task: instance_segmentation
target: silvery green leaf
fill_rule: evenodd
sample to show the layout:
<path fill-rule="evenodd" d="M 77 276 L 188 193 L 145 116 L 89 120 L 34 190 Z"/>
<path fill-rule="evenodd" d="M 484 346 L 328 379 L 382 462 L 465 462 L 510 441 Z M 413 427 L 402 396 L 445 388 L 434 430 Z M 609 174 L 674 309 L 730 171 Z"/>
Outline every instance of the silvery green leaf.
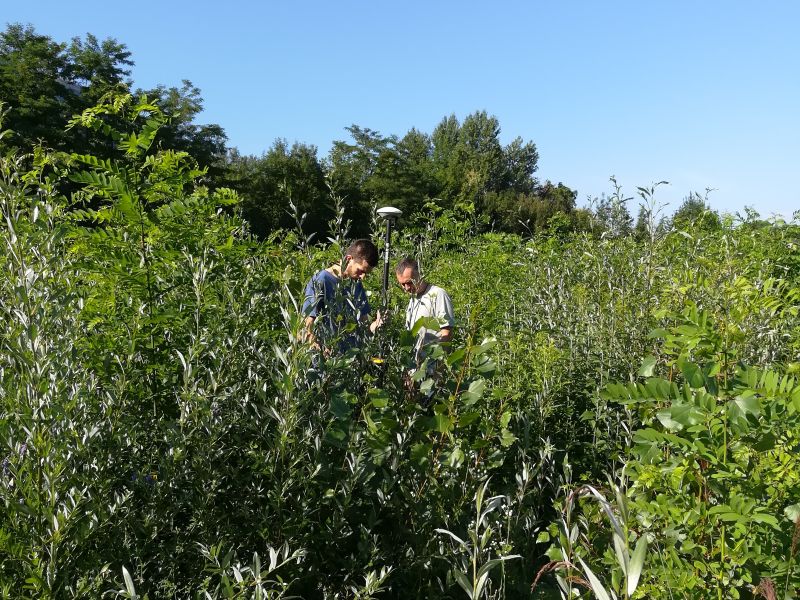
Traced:
<path fill-rule="evenodd" d="M 600 581 L 591 570 L 588 565 L 584 562 L 582 558 L 578 559 L 582 566 L 585 574 L 595 595 L 597 596 L 598 600 L 611 600 L 611 598 L 606 590 Z"/>
<path fill-rule="evenodd" d="M 627 575 L 627 595 L 631 596 L 637 588 L 642 569 L 644 564 L 647 548 L 647 540 L 645 535 L 642 535 L 637 543 L 636 547 L 631 558 Z"/>

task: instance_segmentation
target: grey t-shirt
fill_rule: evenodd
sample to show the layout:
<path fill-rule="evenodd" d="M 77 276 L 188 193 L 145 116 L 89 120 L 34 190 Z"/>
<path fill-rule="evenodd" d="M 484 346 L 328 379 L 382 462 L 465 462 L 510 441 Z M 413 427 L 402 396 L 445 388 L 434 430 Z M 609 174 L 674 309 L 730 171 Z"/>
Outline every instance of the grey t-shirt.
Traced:
<path fill-rule="evenodd" d="M 425 293 L 420 296 L 411 296 L 406 312 L 406 327 L 410 330 L 419 319 L 425 317 L 436 318 L 439 323 L 439 328 L 453 328 L 455 324 L 454 312 L 451 299 L 445 290 L 435 285 L 429 285 Z M 438 329 L 423 328 L 420 329 L 415 347 L 419 359 L 423 353 L 422 350 L 425 346 L 438 341 Z"/>

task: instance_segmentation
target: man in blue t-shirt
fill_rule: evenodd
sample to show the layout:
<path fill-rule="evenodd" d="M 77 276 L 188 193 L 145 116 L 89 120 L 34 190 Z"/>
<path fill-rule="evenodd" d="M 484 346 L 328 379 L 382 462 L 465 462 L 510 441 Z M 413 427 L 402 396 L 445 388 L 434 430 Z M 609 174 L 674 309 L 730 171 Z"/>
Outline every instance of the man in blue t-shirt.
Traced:
<path fill-rule="evenodd" d="M 369 239 L 360 239 L 353 242 L 346 251 L 343 262 L 335 264 L 316 273 L 306 285 L 302 310 L 305 317 L 305 339 L 316 347 L 328 347 L 330 340 L 338 339 L 340 350 L 358 345 L 358 328 L 367 320 L 370 310 L 369 303 L 361 281 L 378 263 L 378 249 Z M 383 324 L 382 315 L 378 313 L 375 320 L 368 326 L 372 334 Z M 356 328 L 348 328 L 348 324 L 354 324 Z"/>

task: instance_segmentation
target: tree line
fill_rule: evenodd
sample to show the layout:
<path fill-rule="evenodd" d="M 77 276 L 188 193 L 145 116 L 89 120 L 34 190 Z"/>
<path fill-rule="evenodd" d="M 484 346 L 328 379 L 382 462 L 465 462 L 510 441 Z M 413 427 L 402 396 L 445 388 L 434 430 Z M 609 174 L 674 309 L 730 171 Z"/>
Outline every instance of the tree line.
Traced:
<path fill-rule="evenodd" d="M 500 140 L 500 120 L 481 109 L 460 120 L 454 115 L 445 116 L 430 134 L 414 128 L 399 137 L 354 124 L 346 128 L 348 139 L 334 141 L 328 155 L 320 157 L 316 145 L 277 138 L 261 156 L 243 154 L 228 144 L 228 137 L 220 124 L 198 124 L 196 120 L 204 105 L 200 90 L 186 79 L 179 87 L 160 85 L 151 89 L 135 88 L 130 75 L 134 62 L 126 45 L 112 38 L 101 41 L 91 34 L 63 43 L 38 33 L 32 25 L 9 24 L 0 35 L 0 100 L 6 108 L 4 126 L 12 132 L 0 141 L 0 152 L 16 149 L 29 153 L 38 143 L 54 150 L 112 158 L 113 149 L 102 135 L 67 127 L 72 117 L 95 105 L 105 94 L 127 91 L 157 104 L 169 121 L 159 132 L 158 146 L 187 152 L 205 172 L 204 182 L 210 189 L 228 187 L 240 194 L 242 213 L 254 234 L 263 239 L 279 229 L 293 228 L 302 215 L 305 233 L 324 237 L 338 198 L 354 235 L 367 234 L 373 205 L 393 204 L 410 216 L 428 210 L 458 210 L 487 229 L 524 234 L 570 230 L 589 230 L 612 235 L 642 234 L 653 225 L 653 214 L 643 207 L 635 223 L 620 192 L 593 200 L 588 208 L 576 207 L 577 192 L 561 182 L 540 181 L 536 176 L 539 154 L 535 144 L 517 137 L 505 146 Z M 678 222 L 702 219 L 707 226 L 719 226 L 719 217 L 708 208 L 704 198 L 691 193 L 673 219 Z M 670 226 L 674 221 L 660 218 L 658 227 Z"/>

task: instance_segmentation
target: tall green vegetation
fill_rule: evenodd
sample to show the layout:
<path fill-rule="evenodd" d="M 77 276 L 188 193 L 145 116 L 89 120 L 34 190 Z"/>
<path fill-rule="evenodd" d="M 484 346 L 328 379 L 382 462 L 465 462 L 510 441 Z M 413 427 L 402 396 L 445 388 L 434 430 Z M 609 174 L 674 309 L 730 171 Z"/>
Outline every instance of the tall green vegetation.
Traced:
<path fill-rule="evenodd" d="M 40 152 L 23 160 L 10 154 L 2 160 L 3 274 L 0 280 L 0 377 L 2 468 L 0 483 L 0 585 L 6 595 L 48 598 L 99 596 L 200 597 L 504 597 L 590 593 L 600 597 L 694 597 L 702 589 L 727 597 L 770 585 L 791 591 L 800 583 L 793 544 L 798 472 L 791 458 L 797 435 L 798 289 L 795 266 L 797 225 L 688 230 L 645 237 L 575 234 L 555 228 L 526 241 L 515 235 L 484 232 L 467 208 L 429 206 L 393 240 L 398 253 L 417 253 L 427 277 L 452 293 L 459 321 L 455 341 L 429 355 L 437 377 L 420 368 L 413 392 L 405 381 L 414 338 L 396 317 L 362 349 L 319 356 L 299 341 L 301 289 L 310 274 L 341 251 L 341 247 L 309 244 L 305 230 L 257 242 L 236 212 L 236 194 L 202 185 L 205 173 L 188 154 L 157 146 L 166 117 L 157 104 L 125 95 L 109 97 L 71 121 L 71 131 L 89 130 L 108 139 L 108 156 Z M 69 199 L 58 195 L 66 178 L 76 187 Z M 404 300 L 396 289 L 390 303 L 400 309 Z M 344 204 L 330 222 L 344 224 Z"/>

